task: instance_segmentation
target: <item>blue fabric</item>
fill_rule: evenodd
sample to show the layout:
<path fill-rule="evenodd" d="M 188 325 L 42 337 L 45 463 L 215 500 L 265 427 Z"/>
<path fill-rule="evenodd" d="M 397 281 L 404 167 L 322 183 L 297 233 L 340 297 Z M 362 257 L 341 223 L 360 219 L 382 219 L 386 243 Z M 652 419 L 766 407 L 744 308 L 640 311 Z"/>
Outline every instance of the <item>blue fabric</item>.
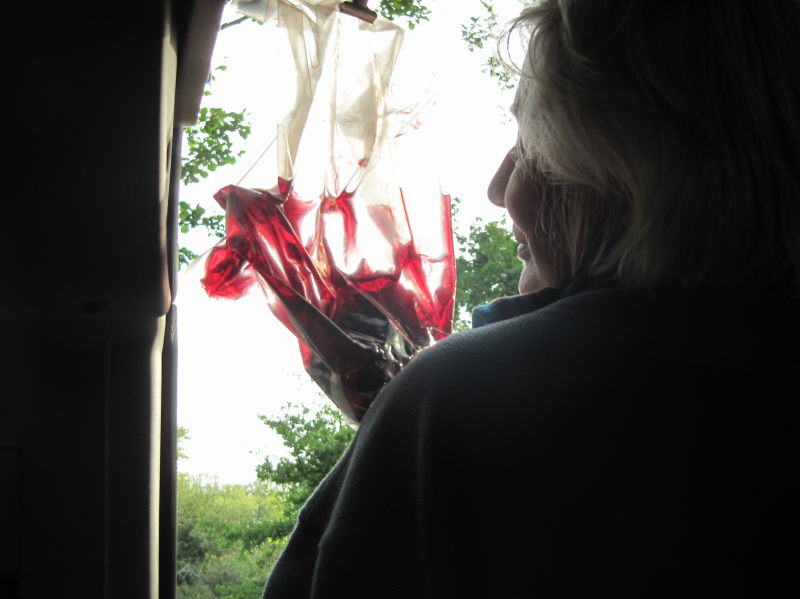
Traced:
<path fill-rule="evenodd" d="M 564 295 L 564 291 L 557 288 L 546 288 L 537 292 L 514 296 L 498 298 L 487 304 L 475 307 L 472 312 L 472 329 L 477 328 L 502 321 L 546 307 Z"/>

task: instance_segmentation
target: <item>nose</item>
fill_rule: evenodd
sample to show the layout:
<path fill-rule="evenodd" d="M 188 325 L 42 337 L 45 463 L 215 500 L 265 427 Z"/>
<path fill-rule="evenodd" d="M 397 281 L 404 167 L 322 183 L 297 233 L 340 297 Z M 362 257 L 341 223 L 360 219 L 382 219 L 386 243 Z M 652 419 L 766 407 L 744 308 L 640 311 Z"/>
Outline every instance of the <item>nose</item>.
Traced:
<path fill-rule="evenodd" d="M 512 149 L 506 155 L 498 168 L 489 185 L 487 191 L 488 199 L 494 204 L 503 208 L 505 207 L 505 192 L 508 181 L 514 169 L 515 163 Z"/>

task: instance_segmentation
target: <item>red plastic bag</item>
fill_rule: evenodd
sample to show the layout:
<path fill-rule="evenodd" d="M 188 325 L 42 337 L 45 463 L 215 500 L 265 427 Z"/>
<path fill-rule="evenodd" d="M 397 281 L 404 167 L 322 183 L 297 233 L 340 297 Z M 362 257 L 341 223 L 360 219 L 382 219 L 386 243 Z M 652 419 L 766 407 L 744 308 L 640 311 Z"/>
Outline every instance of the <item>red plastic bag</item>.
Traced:
<path fill-rule="evenodd" d="M 277 7 L 287 13 L 285 29 L 299 87 L 294 106 L 278 128 L 278 178 L 276 186 L 266 191 L 228 185 L 214 196 L 226 212 L 227 238 L 209 252 L 202 284 L 211 297 L 240 298 L 256 281 L 264 292 L 271 310 L 298 339 L 305 369 L 352 423 L 360 421 L 375 396 L 415 353 L 451 332 L 455 275 L 449 196 L 440 193 L 431 164 L 419 162 L 425 142 L 419 119 L 426 102 L 393 110 L 387 99 L 391 74 L 400 45 L 401 30 L 381 19 L 372 26 L 337 12 L 335 4 L 322 0 L 307 2 L 279 0 Z"/>

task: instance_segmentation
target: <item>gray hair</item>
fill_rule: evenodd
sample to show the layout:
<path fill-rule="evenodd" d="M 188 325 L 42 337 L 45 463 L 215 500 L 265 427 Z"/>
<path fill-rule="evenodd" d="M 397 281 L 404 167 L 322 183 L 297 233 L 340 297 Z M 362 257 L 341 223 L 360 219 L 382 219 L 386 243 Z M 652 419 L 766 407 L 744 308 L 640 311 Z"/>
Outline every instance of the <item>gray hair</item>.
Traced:
<path fill-rule="evenodd" d="M 797 1 L 707 0 L 542 0 L 526 10 L 512 23 L 505 37 L 507 48 L 513 35 L 525 32 L 526 58 L 521 68 L 516 111 L 520 130 L 518 154 L 540 190 L 539 233 L 546 236 L 556 276 L 563 280 L 580 275 L 608 277 L 628 286 L 775 286 L 800 288 L 800 33 L 800 7 Z"/>

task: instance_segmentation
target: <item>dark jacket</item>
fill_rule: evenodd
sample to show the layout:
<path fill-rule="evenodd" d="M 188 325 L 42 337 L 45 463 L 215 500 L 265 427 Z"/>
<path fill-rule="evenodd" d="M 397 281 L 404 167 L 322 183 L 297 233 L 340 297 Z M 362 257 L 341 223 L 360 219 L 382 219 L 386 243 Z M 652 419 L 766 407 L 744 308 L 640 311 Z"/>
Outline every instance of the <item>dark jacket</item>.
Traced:
<path fill-rule="evenodd" d="M 297 528 L 265 588 L 266 599 L 302 598 L 589 597 L 775 596 L 776 589 L 798 584 L 798 389 L 800 385 L 800 303 L 785 293 L 668 289 L 649 291 L 597 289 L 563 297 L 551 290 L 514 301 L 530 312 L 451 337 L 423 351 L 384 389 L 368 412 L 351 447 L 303 508 Z"/>

